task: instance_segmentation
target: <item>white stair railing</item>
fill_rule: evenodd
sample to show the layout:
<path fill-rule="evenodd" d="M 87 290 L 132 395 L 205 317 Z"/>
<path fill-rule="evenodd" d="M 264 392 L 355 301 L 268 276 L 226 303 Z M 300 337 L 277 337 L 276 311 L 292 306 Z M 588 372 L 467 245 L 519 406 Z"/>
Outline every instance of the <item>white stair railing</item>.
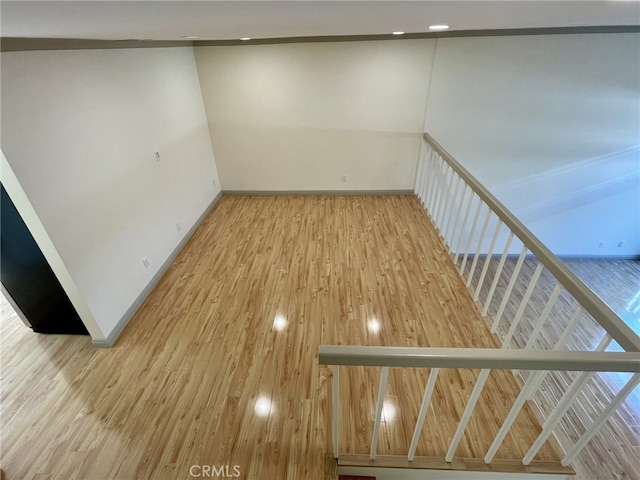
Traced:
<path fill-rule="evenodd" d="M 426 132 L 415 184 L 416 193 L 450 253 L 474 299 L 482 305 L 482 315 L 487 317 L 492 333 L 497 333 L 503 348 L 520 348 L 527 350 L 534 348 L 575 348 L 575 341 L 567 347 L 570 334 L 582 339 L 584 349 L 603 351 L 614 340 L 624 351 L 634 353 L 639 358 L 640 340 L 637 334 L 595 294 L 480 183 Z M 594 375 L 582 372 L 575 378 L 558 368 L 548 377 L 543 374 L 535 376 L 535 380 L 527 384 L 526 399 L 533 399 L 541 385 L 564 385 L 564 391 L 556 392 L 559 399 L 555 405 L 543 396 L 536 400 L 536 404 L 548 419 L 544 430 L 523 460 L 525 464 L 529 463 L 569 409 L 574 407 L 575 400 Z M 556 282 L 540 312 L 533 301 L 543 274 L 546 282 Z M 542 335 L 549 326 L 548 318 L 552 318 L 556 328 L 566 322 L 566 328 L 560 339 L 552 346 L 554 335 Z M 454 228 L 451 232 L 445 219 L 436 213 L 441 205 L 455 217 Z M 632 390 L 628 383 L 604 410 L 611 416 L 610 405 L 624 401 L 620 396 L 624 391 L 628 396 Z M 456 438 L 461 435 L 473 406 L 470 401 L 460 423 Z M 440 181 L 443 176 L 464 187 L 453 191 Z M 522 270 L 525 261 L 537 265 L 530 276 Z M 514 249 L 518 252 L 518 243 L 520 248 L 515 264 L 507 259 Z M 503 247 L 499 259 L 494 258 L 496 248 L 502 239 Z M 477 381 L 477 389 L 481 389 L 487 373 L 483 372 Z M 434 189 L 439 193 L 437 206 L 429 189 Z M 481 212 L 485 212 L 481 231 L 477 233 Z M 487 247 L 486 231 L 494 231 Z M 454 444 L 446 457 L 449 462 L 455 449 Z M 482 261 L 482 272 L 476 276 L 476 267 Z M 498 283 L 507 284 L 503 291 L 498 291 Z M 517 372 L 527 381 L 527 372 Z M 509 272 L 504 266 L 508 263 L 513 265 Z M 595 434 L 590 428 L 583 435 Z M 463 253 L 461 245 L 467 245 Z M 491 266 L 496 269 L 489 274 Z"/>
<path fill-rule="evenodd" d="M 379 388 L 384 395 L 389 367 L 432 367 L 408 454 L 410 462 L 414 458 L 417 444 L 439 370 L 443 368 L 482 368 L 445 457 L 446 462 L 452 461 L 491 369 L 511 369 L 526 381 L 484 459 L 489 464 L 527 399 L 533 400 L 546 419 L 542 431 L 522 460 L 524 465 L 529 464 L 550 435 L 555 434 L 566 455 L 561 464 L 569 464 L 637 385 L 640 379 L 640 337 L 596 295 L 480 183 L 430 136 L 426 132 L 416 177 L 415 190 L 472 296 L 503 346 L 499 349 L 407 349 L 391 347 L 320 346 L 320 364 L 334 365 L 333 400 L 333 428 L 334 456 L 338 457 L 338 373 L 340 365 L 375 365 L 385 367 Z M 634 374 L 594 419 L 586 419 L 578 398 L 596 372 L 629 372 Z M 558 429 L 571 409 L 578 411 L 585 424 L 584 432 L 565 434 L 561 442 Z M 370 458 L 375 458 L 382 402 L 379 398 Z M 614 340 L 625 352 L 603 352 Z M 555 285 L 549 295 L 540 285 L 542 278 Z M 543 388 L 554 391 L 555 397 L 538 394 Z M 543 335 L 548 330 L 562 334 Z M 517 252 L 515 263 L 509 257 Z M 541 296 L 543 308 L 537 309 Z"/>
<path fill-rule="evenodd" d="M 407 457 L 410 462 L 414 460 L 416 447 L 423 430 L 424 419 L 441 369 L 482 369 L 481 375 L 492 370 L 522 370 L 534 372 L 526 382 L 484 458 L 485 463 L 490 463 L 527 399 L 545 373 L 552 371 L 578 371 L 582 376 L 594 372 L 630 372 L 634 374 L 609 407 L 571 448 L 561 463 L 567 466 L 584 446 L 598 428 L 614 410 L 624 396 L 640 382 L 640 361 L 635 353 L 623 352 L 595 352 L 498 349 L 348 346 L 320 345 L 319 350 L 319 364 L 333 366 L 334 376 L 333 389 L 332 422 L 333 456 L 338 459 L 340 449 L 338 424 L 336 420 L 340 413 L 338 372 L 340 366 L 369 366 L 382 367 L 371 447 L 370 459 L 375 461 L 381 421 L 383 400 L 390 368 L 431 368 Z M 473 407 L 482 389 L 481 385 L 468 401 L 465 412 Z M 455 437 L 451 442 L 447 456 L 456 450 L 459 439 Z M 543 429 L 542 438 L 548 429 L 554 429 L 555 417 L 548 426 Z M 522 460 L 525 465 L 532 461 L 526 457 Z M 445 415 L 449 412 L 436 412 L 436 415 Z M 565 410 L 557 413 L 559 417 L 564 415 Z"/>
<path fill-rule="evenodd" d="M 517 264 L 508 277 L 509 285 L 503 297 L 497 314 L 493 315 L 494 323 L 499 324 L 506 305 L 514 300 L 511 283 L 519 279 L 524 258 L 534 258 L 555 280 L 626 352 L 640 352 L 640 337 L 592 291 L 498 200 L 429 135 L 425 132 L 422 151 L 416 179 L 415 190 L 456 264 L 460 263 L 460 272 L 469 287 L 474 279 L 475 267 L 467 265 L 470 255 L 476 264 L 484 256 L 483 269 L 488 268 L 494 256 L 493 250 L 501 237 L 505 237 L 504 248 L 488 294 L 484 300 L 483 316 L 488 314 L 489 306 L 495 298 L 497 279 L 505 279 L 504 264 L 512 249 L 514 239 L 521 244 Z M 457 212 L 453 215 L 458 219 L 465 213 L 461 224 L 450 233 L 447 228 L 447 217 L 437 213 L 442 211 Z M 487 284 L 486 272 L 472 291 L 477 300 Z M 466 184 L 462 194 L 457 195 L 455 191 L 447 189 L 447 184 L 460 181 Z M 495 222 L 491 244 L 485 249 L 486 233 Z M 536 284 L 538 278 L 531 278 L 528 283 Z M 451 178 L 450 182 L 440 180 L 444 178 Z M 461 251 L 461 245 L 466 245 L 465 251 Z M 478 231 L 478 224 L 482 224 L 482 230 Z M 470 250 L 475 245 L 475 251 Z"/>

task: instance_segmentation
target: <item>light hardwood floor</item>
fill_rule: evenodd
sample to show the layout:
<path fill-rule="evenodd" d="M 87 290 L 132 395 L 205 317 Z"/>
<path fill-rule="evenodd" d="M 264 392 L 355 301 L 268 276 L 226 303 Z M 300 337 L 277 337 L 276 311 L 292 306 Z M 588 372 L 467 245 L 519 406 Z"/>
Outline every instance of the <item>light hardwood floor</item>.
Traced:
<path fill-rule="evenodd" d="M 224 197 L 202 225 L 111 349 L 95 349 L 86 337 L 36 335 L 3 309 L 0 328 L 2 449 L 0 463 L 7 479 L 188 479 L 191 465 L 238 465 L 243 479 L 322 479 L 326 452 L 330 452 L 330 368 L 318 366 L 318 344 L 486 347 L 496 346 L 418 201 L 414 196 L 291 197 Z M 344 368 L 341 375 L 341 453 L 368 453 L 372 430 L 379 369 Z M 417 454 L 443 457 L 478 371 L 441 371 Z M 392 369 L 385 402 L 395 408 L 395 418 L 387 411 L 378 450 L 381 455 L 407 452 L 428 372 L 418 369 Z M 518 392 L 516 379 L 509 373 L 493 372 L 456 454 L 461 457 L 482 457 L 488 448 Z M 525 407 L 496 458 L 521 458 L 541 430 L 532 412 Z M 556 446 L 547 443 L 537 458 L 557 461 Z"/>

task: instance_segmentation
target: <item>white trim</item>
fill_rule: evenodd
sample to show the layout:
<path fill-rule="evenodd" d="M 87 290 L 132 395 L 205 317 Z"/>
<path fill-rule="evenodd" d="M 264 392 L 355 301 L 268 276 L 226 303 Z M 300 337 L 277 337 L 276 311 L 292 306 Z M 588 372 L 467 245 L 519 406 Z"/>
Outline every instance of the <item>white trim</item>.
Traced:
<path fill-rule="evenodd" d="M 77 286 L 58 251 L 38 216 L 4 154 L 0 150 L 1 158 L 0 179 L 15 207 L 54 273 L 70 301 L 92 338 L 94 342 L 105 342 L 105 337 L 104 333 L 96 321 L 94 316 Z"/>
<path fill-rule="evenodd" d="M 398 190 L 272 190 L 222 190 L 223 195 L 236 196 L 318 196 L 363 195 L 414 195 L 413 189 L 400 189 Z"/>
<path fill-rule="evenodd" d="M 118 322 L 105 339 L 92 339 L 93 346 L 107 348 L 113 346 L 122 332 L 171 265 L 189 240 L 201 225 L 222 196 L 222 192 L 219 192 L 176 247 L 175 248 L 146 286 Z"/>
<path fill-rule="evenodd" d="M 372 476 L 379 480 L 559 480 L 568 478 L 566 473 L 558 474 L 527 473 L 513 472 L 483 471 L 430 470 L 405 468 L 370 467 L 338 466 L 338 475 L 366 476 Z"/>

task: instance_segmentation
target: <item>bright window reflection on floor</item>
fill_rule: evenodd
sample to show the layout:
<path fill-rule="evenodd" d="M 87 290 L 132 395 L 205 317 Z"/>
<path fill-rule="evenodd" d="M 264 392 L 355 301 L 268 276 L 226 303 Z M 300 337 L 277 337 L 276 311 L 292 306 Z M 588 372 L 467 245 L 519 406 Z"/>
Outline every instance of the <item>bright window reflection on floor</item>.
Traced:
<path fill-rule="evenodd" d="M 395 406 L 391 403 L 387 402 L 383 402 L 382 416 L 381 421 L 386 422 L 392 422 L 396 415 L 396 411 Z"/>
<path fill-rule="evenodd" d="M 376 334 L 380 331 L 381 327 L 380 322 L 375 318 L 371 318 L 367 323 L 367 327 L 368 331 L 374 334 Z"/>
<path fill-rule="evenodd" d="M 256 401 L 255 405 L 254 410 L 257 416 L 264 417 L 270 415 L 272 408 L 272 403 L 269 398 L 264 396 L 260 396 Z"/>
<path fill-rule="evenodd" d="M 285 316 L 279 314 L 275 316 L 273 324 L 273 328 L 277 331 L 282 331 L 286 328 L 287 324 L 287 321 Z"/>

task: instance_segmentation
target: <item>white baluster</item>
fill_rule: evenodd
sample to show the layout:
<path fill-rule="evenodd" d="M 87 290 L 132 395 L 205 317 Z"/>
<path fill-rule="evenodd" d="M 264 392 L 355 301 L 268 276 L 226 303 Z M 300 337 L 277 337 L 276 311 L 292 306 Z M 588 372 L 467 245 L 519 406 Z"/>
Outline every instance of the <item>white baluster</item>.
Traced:
<path fill-rule="evenodd" d="M 374 460 L 376 456 L 376 450 L 378 441 L 380 425 L 383 407 L 384 397 L 386 389 L 389 369 L 389 367 L 383 367 L 382 370 L 377 402 L 376 415 L 370 455 L 370 459 Z"/>
<path fill-rule="evenodd" d="M 441 173 L 442 165 L 441 161 L 439 157 L 434 150 L 432 153 L 432 160 L 434 167 L 431 190 L 430 199 L 430 204 L 429 213 L 433 221 L 435 217 L 435 209 L 439 191 L 440 185 Z"/>
<path fill-rule="evenodd" d="M 445 244 L 448 248 L 450 245 L 450 237 L 448 237 L 449 228 L 451 224 L 451 220 L 453 216 L 453 210 L 455 209 L 456 203 L 457 198 L 460 185 L 463 183 L 461 177 L 455 174 L 456 179 L 455 187 L 453 195 L 451 198 L 450 205 L 446 217 L 445 226 L 442 232 Z"/>
<path fill-rule="evenodd" d="M 539 262 L 530 281 L 526 291 L 522 299 L 506 336 L 503 342 L 503 347 L 509 348 L 511 340 L 519 324 L 531 296 L 534 290 L 538 280 L 544 268 L 542 263 Z"/>
<path fill-rule="evenodd" d="M 429 215 L 435 224 L 435 210 L 438 192 L 439 192 L 439 187 L 441 171 L 442 166 L 440 162 L 439 158 L 433 149 L 430 153 L 431 153 L 431 161 L 433 166 L 432 175 L 430 182 L 430 189 L 429 196 L 428 211 Z"/>
<path fill-rule="evenodd" d="M 483 388 L 488 378 L 491 369 L 483 369 L 480 373 L 460 421 L 457 428 L 452 441 L 445 457 L 446 462 L 451 462 L 468 423 L 478 400 L 479 399 Z"/>
<path fill-rule="evenodd" d="M 532 347 L 538 335 L 541 331 L 543 326 L 559 295 L 562 289 L 562 284 L 556 284 L 535 326 L 526 345 L 525 344 L 525 349 L 533 348 Z"/>
<path fill-rule="evenodd" d="M 489 264 L 492 258 L 495 247 L 502 225 L 502 220 L 498 219 L 491 242 L 489 248 L 478 283 L 476 289 L 474 296 L 474 300 L 477 301 L 488 270 Z"/>
<path fill-rule="evenodd" d="M 481 231 L 471 267 L 468 276 L 466 284 L 467 287 L 470 288 L 474 272 L 477 265 L 481 249 L 486 233 L 488 227 L 492 212 L 490 208 L 487 208 L 487 213 Z"/>
<path fill-rule="evenodd" d="M 462 221 L 460 233 L 458 239 L 457 246 L 454 253 L 454 264 L 457 264 L 458 259 L 460 254 L 466 225 L 470 215 L 472 206 L 476 197 L 478 200 L 478 202 L 482 203 L 481 199 L 475 195 L 470 187 L 470 194 L 466 210 L 463 221 Z"/>
<path fill-rule="evenodd" d="M 529 465 L 544 443 L 552 433 L 557 425 L 571 406 L 577 395 L 591 378 L 594 372 L 581 372 L 573 381 L 569 387 L 543 425 L 543 430 L 534 442 L 523 459 L 523 465 Z M 594 351 L 602 351 L 611 343 L 611 338 L 607 333 Z"/>
<path fill-rule="evenodd" d="M 445 175 L 447 164 L 442 160 L 436 152 L 435 157 L 438 164 L 438 173 L 435 182 L 436 182 L 434 196 L 434 202 L 433 206 L 432 217 L 434 224 L 437 229 L 437 213 L 439 209 L 444 188 Z"/>
<path fill-rule="evenodd" d="M 408 457 L 408 461 L 414 461 L 415 453 L 422 429 L 423 425 L 430 402 L 431 397 L 433 392 L 439 371 L 438 367 L 431 370 L 424 394 L 416 425 L 410 446 Z"/>
<path fill-rule="evenodd" d="M 447 207 L 449 203 L 450 193 L 450 185 L 453 179 L 454 170 L 448 165 L 450 164 L 445 164 L 446 174 L 444 179 L 442 191 L 440 204 L 438 208 L 438 219 L 436 223 L 439 232 L 441 237 L 444 224 L 444 217 Z"/>
<path fill-rule="evenodd" d="M 422 205 L 427 209 L 427 198 L 429 191 L 429 180 L 433 174 L 433 164 L 432 166 L 431 161 L 430 146 L 422 156 L 422 162 L 424 166 L 422 170 L 422 177 L 420 185 L 420 197 L 422 200 Z"/>
<path fill-rule="evenodd" d="M 546 371 L 537 371 L 530 376 L 513 405 L 502 426 L 496 436 L 492 444 L 484 458 L 485 463 L 490 464 L 492 461 L 497 451 L 517 417 L 524 404 L 531 394 L 533 392 L 537 389 Z"/>
<path fill-rule="evenodd" d="M 504 265 L 509 252 L 512 241 L 514 237 L 514 233 L 510 231 L 501 256 L 498 266 L 494 275 L 494 279 L 491 286 L 482 312 L 482 316 L 486 316 L 498 283 L 501 276 Z"/>
<path fill-rule="evenodd" d="M 561 350 L 564 346 L 568 337 L 577 323 L 577 322 L 584 312 L 583 306 L 578 305 L 573 315 L 569 321 L 563 332 L 561 336 L 556 343 L 553 350 Z"/>
<path fill-rule="evenodd" d="M 333 388 L 332 395 L 333 393 L 332 412 L 333 416 L 332 423 L 333 451 L 333 457 L 337 459 L 339 450 L 339 377 L 339 366 L 333 366 Z"/>
<path fill-rule="evenodd" d="M 422 184 L 422 175 L 425 168 L 425 164 L 424 159 L 426 148 L 425 150 L 424 143 L 420 153 L 415 179 L 414 186 L 414 193 L 420 197 L 421 188 Z"/>
<path fill-rule="evenodd" d="M 511 293 L 519 275 L 520 271 L 528 250 L 526 246 L 523 246 L 517 262 L 515 266 L 509 283 L 506 290 L 501 304 L 492 325 L 491 333 L 495 333 L 503 313 L 510 298 Z"/>
<path fill-rule="evenodd" d="M 562 460 L 561 463 L 564 466 L 571 464 L 574 458 L 599 430 L 602 425 L 607 421 L 617 408 L 627 397 L 631 392 L 640 382 L 640 373 L 635 373 L 618 393 L 604 411 L 600 415 L 594 423 L 590 426 Z"/>
<path fill-rule="evenodd" d="M 463 275 L 464 269 L 468 256 L 478 221 L 480 212 L 482 207 L 484 204 L 479 198 L 479 202 L 475 212 L 474 218 L 471 229 L 469 235 L 465 251 L 461 265 L 460 270 L 460 274 Z"/>
<path fill-rule="evenodd" d="M 452 232 L 450 236 L 451 242 L 449 253 L 453 253 L 455 256 L 454 247 L 454 240 L 456 237 L 457 230 L 460 220 L 460 216 L 462 212 L 466 199 L 467 191 L 471 191 L 473 196 L 472 189 L 465 184 L 462 192 Z"/>
<path fill-rule="evenodd" d="M 578 306 L 578 307 L 569 321 L 563 332 L 556 342 L 554 346 L 554 350 L 561 350 L 566 342 L 566 340 L 572 331 L 583 312 L 582 307 Z M 532 399 L 536 392 L 539 385 L 544 380 L 543 376 L 538 383 L 538 385 L 530 394 L 529 399 Z"/>

